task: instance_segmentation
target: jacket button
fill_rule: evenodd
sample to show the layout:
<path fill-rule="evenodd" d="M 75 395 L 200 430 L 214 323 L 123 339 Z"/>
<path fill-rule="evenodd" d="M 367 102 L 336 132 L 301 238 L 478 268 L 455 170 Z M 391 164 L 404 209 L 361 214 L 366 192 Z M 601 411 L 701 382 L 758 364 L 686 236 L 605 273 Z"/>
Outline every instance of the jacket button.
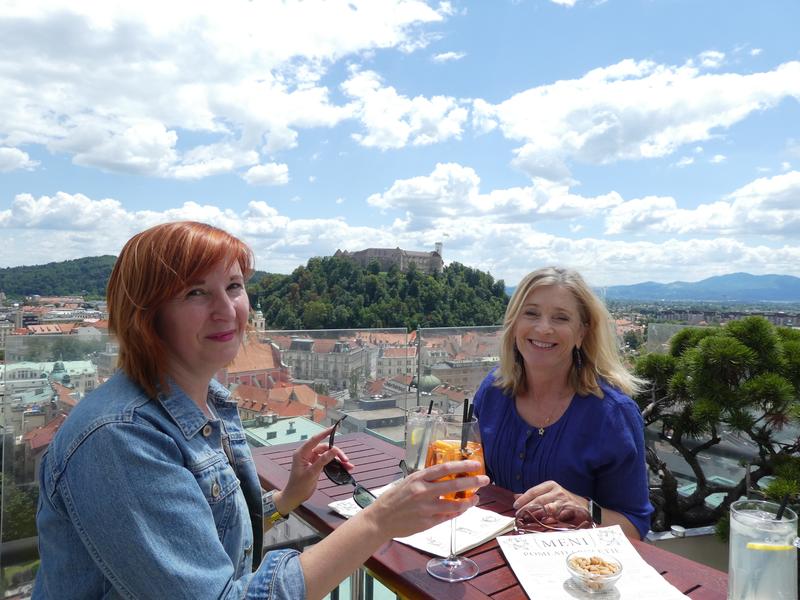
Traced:
<path fill-rule="evenodd" d="M 207 423 L 203 428 L 202 430 L 202 434 L 204 437 L 208 437 L 212 434 L 212 429 L 211 425 Z"/>
<path fill-rule="evenodd" d="M 212 485 L 211 489 L 211 493 L 213 498 L 217 498 L 220 494 L 221 489 L 219 484 L 216 480 Z"/>
<path fill-rule="evenodd" d="M 524 452 L 520 452 L 519 457 L 520 459 L 524 459 L 525 455 Z"/>

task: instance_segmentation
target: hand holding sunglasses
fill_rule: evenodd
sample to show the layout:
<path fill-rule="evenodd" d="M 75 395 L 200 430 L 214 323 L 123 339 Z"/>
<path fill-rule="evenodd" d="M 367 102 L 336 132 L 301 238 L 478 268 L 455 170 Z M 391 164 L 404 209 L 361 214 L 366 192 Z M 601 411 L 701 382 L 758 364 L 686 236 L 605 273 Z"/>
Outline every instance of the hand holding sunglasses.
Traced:
<path fill-rule="evenodd" d="M 350 473 L 338 459 L 336 457 L 323 467 L 323 471 L 330 481 L 338 485 L 344 485 L 348 484 L 354 486 L 353 499 L 359 507 L 365 508 L 374 502 L 376 498 L 369 490 L 357 482 Z M 329 449 L 333 447 L 334 436 L 339 424 L 348 416 L 346 414 L 334 423 L 330 436 L 328 445 Z"/>

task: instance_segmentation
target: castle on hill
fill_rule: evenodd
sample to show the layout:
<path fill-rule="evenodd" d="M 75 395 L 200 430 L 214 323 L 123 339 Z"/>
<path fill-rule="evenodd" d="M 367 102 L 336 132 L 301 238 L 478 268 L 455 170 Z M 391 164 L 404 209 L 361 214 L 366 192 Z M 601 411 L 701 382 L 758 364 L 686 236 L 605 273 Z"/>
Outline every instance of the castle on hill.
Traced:
<path fill-rule="evenodd" d="M 374 260 L 379 264 L 382 271 L 388 271 L 390 267 L 394 265 L 402 272 L 407 272 L 411 264 L 415 265 L 417 270 L 430 274 L 441 272 L 443 268 L 442 249 L 442 242 L 436 242 L 434 251 L 430 252 L 404 250 L 398 247 L 393 249 L 385 248 L 369 248 L 353 252 L 338 249 L 333 256 L 350 260 L 364 268 Z"/>

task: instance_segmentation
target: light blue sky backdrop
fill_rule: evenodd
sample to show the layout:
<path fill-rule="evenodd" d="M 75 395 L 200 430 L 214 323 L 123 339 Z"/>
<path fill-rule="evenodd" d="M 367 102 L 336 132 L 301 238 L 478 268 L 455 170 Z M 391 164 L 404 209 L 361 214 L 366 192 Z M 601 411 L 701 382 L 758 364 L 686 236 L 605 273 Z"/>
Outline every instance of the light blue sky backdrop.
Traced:
<path fill-rule="evenodd" d="M 426 2 L 421 0 L 116 2 L 6 2 L 0 8 L 0 267 L 118 252 L 132 233 L 164 220 L 202 219 L 227 229 L 253 245 L 259 269 L 287 273 L 311 257 L 374 246 L 429 250 L 441 240 L 445 259 L 484 269 L 513 286 L 528 270 L 549 264 L 572 265 L 596 285 L 699 279 L 729 272 L 800 274 L 800 3 L 796 0 L 505 0 Z"/>

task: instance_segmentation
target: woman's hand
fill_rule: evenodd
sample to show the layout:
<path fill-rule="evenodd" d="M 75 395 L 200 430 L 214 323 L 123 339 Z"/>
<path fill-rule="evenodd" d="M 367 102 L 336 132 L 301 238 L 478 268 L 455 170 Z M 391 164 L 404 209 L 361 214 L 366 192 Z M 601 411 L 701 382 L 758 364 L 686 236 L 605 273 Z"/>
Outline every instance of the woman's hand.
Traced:
<path fill-rule="evenodd" d="M 333 427 L 330 427 L 311 437 L 293 453 L 291 471 L 289 481 L 284 489 L 275 493 L 273 499 L 277 509 L 282 515 L 286 515 L 310 497 L 315 490 L 320 473 L 325 465 L 336 457 L 349 472 L 354 467 L 349 461 L 345 453 L 336 446 L 329 448 L 327 444 L 322 442 L 330 435 Z"/>
<path fill-rule="evenodd" d="M 517 497 L 513 505 L 517 512 L 526 507 L 531 507 L 535 505 L 541 505 L 548 513 L 557 514 L 564 505 L 571 504 L 588 510 L 588 500 L 567 490 L 555 481 L 549 480 L 536 485 Z"/>
<path fill-rule="evenodd" d="M 478 502 L 477 494 L 462 500 L 442 500 L 440 496 L 454 492 L 482 487 L 489 483 L 489 478 L 484 475 L 464 477 L 459 477 L 445 481 L 437 481 L 448 475 L 478 471 L 482 466 L 476 461 L 454 461 L 427 468 L 411 475 L 398 484 L 388 489 L 371 505 L 359 514 L 374 521 L 376 530 L 389 538 L 406 536 L 424 530 L 461 514 Z"/>

